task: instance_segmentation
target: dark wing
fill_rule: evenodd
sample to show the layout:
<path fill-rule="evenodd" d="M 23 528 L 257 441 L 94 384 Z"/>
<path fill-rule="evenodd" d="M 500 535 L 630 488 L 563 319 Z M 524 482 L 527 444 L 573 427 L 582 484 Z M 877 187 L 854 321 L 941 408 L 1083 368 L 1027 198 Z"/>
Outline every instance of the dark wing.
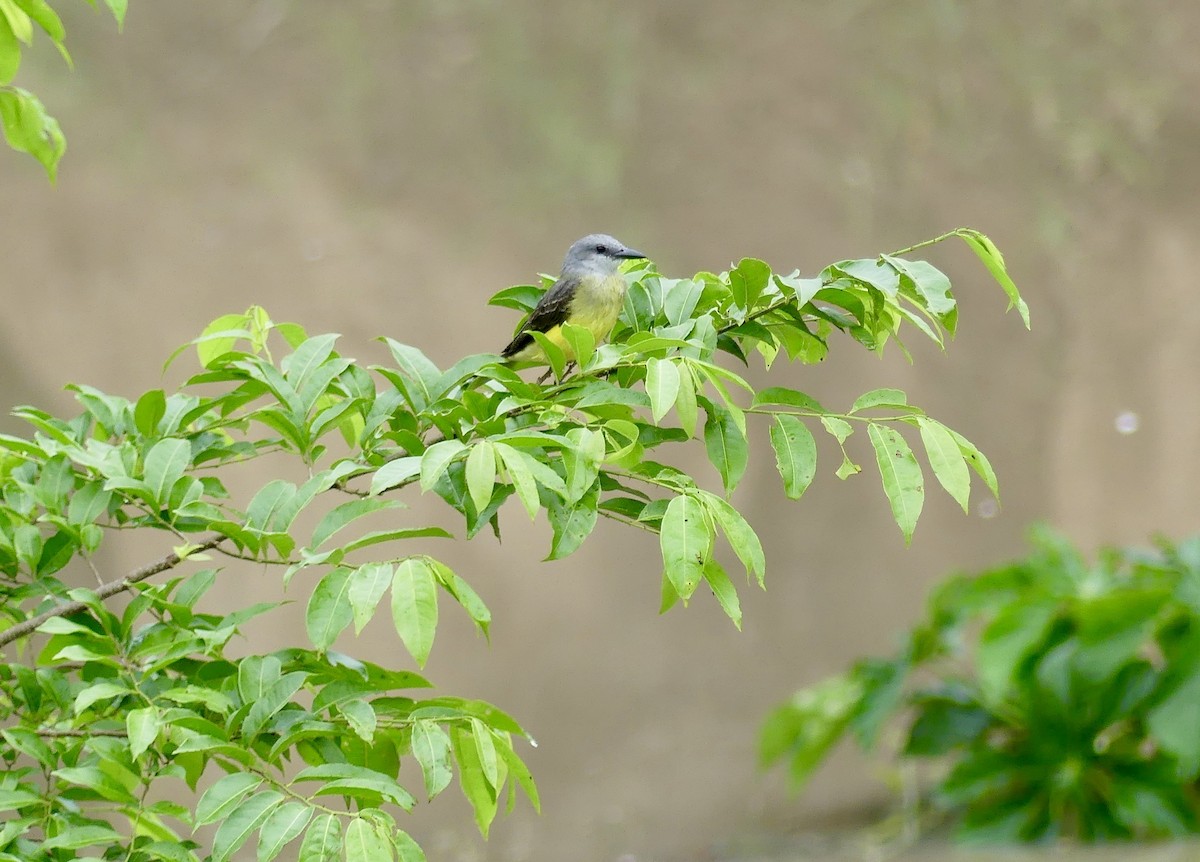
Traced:
<path fill-rule="evenodd" d="M 518 353 L 534 341 L 531 332 L 545 332 L 567 321 L 570 306 L 580 281 L 578 277 L 562 277 L 542 297 L 529 317 L 513 339 L 503 350 L 501 355 L 506 358 Z"/>

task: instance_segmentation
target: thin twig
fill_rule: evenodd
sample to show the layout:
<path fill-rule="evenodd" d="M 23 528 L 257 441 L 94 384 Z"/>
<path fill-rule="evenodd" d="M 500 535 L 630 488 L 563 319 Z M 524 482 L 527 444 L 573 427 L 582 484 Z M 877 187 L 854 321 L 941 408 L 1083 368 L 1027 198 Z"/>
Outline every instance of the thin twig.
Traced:
<path fill-rule="evenodd" d="M 132 585 L 154 575 L 171 569 L 184 560 L 173 552 L 160 559 L 134 570 L 124 577 L 101 585 L 95 592 L 100 599 L 107 599 L 123 591 Z M 53 617 L 69 615 L 86 610 L 87 604 L 77 601 L 65 603 L 14 626 L 0 633 L 0 648 L 33 632 L 42 624 Z M 228 537 L 217 535 L 193 546 L 193 553 L 216 548 L 220 544 Z"/>

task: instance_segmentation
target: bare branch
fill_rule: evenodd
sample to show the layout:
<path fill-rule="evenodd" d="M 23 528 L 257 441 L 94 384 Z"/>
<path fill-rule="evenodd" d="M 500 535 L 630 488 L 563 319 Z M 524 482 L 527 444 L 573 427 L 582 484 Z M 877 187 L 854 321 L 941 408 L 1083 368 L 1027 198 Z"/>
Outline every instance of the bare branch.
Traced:
<path fill-rule="evenodd" d="M 137 569 L 122 578 L 100 585 L 96 591 L 98 598 L 105 599 L 114 596 L 134 584 L 164 571 L 170 570 L 184 560 L 173 552 L 160 559 Z M 53 617 L 73 614 L 87 609 L 87 605 L 77 601 L 71 601 L 42 613 L 0 633 L 0 648 L 33 632 L 42 624 Z M 226 540 L 225 536 L 215 535 L 194 546 L 193 552 L 213 549 Z"/>

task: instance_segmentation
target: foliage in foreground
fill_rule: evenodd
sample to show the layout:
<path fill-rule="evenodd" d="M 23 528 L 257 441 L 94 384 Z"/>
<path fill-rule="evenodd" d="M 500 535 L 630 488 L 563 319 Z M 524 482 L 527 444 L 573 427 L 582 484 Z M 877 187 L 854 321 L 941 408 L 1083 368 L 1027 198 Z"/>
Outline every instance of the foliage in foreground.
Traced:
<path fill-rule="evenodd" d="M 746 471 L 752 422 L 764 421 L 788 498 L 801 498 L 816 471 L 816 445 L 809 424 L 830 432 L 843 453 L 839 476 L 860 471 L 847 445 L 855 428 L 865 428 L 894 515 L 906 539 L 915 526 L 924 496 L 922 468 L 898 428 L 916 431 L 938 481 L 966 508 L 972 467 L 995 492 L 995 476 L 976 447 L 888 389 L 868 392 L 843 411 L 829 410 L 804 393 L 780 387 L 756 391 L 721 359 L 820 361 L 839 332 L 874 351 L 914 330 L 940 343 L 957 321 L 948 279 L 930 264 L 898 256 L 949 237 L 966 240 L 1027 316 L 994 246 L 977 231 L 959 230 L 891 256 L 833 264 L 815 278 L 774 274 L 764 262 L 746 258 L 729 272 L 669 280 L 647 263 L 630 270 L 628 302 L 611 344 L 596 346 L 587 331 L 568 328 L 580 369 L 564 378 L 562 357 L 549 345 L 558 383 L 529 384 L 494 355 L 470 356 L 442 371 L 414 347 L 385 339 L 393 364 L 368 366 L 336 352 L 334 334 L 309 336 L 296 324 L 274 324 L 261 308 L 219 318 L 194 342 L 201 367 L 176 393 L 155 389 L 131 400 L 84 386 L 72 387 L 84 412 L 67 420 L 28 406 L 14 412 L 33 427 L 32 437 L 0 436 L 0 645 L 8 661 L 0 666 L 0 859 L 72 859 L 87 847 L 124 860 L 226 860 L 256 835 L 259 862 L 297 842 L 301 860 L 425 858 L 395 817 L 458 781 L 484 835 L 501 805 L 513 805 L 519 788 L 537 808 L 537 790 L 517 751 L 526 732 L 508 714 L 479 700 L 424 694 L 430 683 L 413 670 L 382 667 L 334 649 L 351 625 L 358 634 L 382 606 L 416 665 L 425 666 L 443 602 L 458 605 L 486 636 L 491 612 L 466 580 L 426 552 L 433 542 L 453 536 L 443 525 L 405 523 L 397 493 L 415 486 L 444 500 L 469 539 L 489 526 L 499 536 L 501 511 L 547 515 L 551 560 L 571 555 L 603 517 L 659 536 L 664 610 L 706 584 L 735 625 L 741 620 L 737 590 L 714 550 L 718 535 L 760 586 L 766 565 L 757 535 L 727 499 Z M 274 569 L 305 610 L 306 641 L 267 655 L 245 655 L 237 634 L 281 603 L 214 608 L 209 589 L 229 577 L 213 559 L 243 560 Z M 99 551 L 130 533 L 162 533 L 174 548 L 121 578 L 102 573 Z M 701 438 L 725 493 L 706 491 L 692 476 L 657 459 L 660 451 Z M 528 311 L 543 288 L 521 285 L 498 293 L 494 303 Z M 265 455 L 278 476 L 245 495 L 232 493 L 262 476 L 244 467 Z M 194 806 L 168 800 L 199 793 Z"/>
<path fill-rule="evenodd" d="M 763 763 L 787 761 L 796 784 L 802 784 L 847 730 L 868 750 L 889 722 L 901 727 L 900 757 L 932 761 L 940 773 L 932 798 L 938 812 L 957 821 L 962 838 L 979 841 L 1029 841 L 1061 836 L 1089 840 L 1176 836 L 1200 832 L 1200 536 L 1175 545 L 1163 541 L 1156 550 L 1110 548 L 1090 564 L 1060 536 L 1038 530 L 1030 558 L 974 576 L 954 576 L 932 592 L 927 615 L 894 658 L 861 660 L 849 671 L 801 691 L 769 716 L 760 741 Z"/>

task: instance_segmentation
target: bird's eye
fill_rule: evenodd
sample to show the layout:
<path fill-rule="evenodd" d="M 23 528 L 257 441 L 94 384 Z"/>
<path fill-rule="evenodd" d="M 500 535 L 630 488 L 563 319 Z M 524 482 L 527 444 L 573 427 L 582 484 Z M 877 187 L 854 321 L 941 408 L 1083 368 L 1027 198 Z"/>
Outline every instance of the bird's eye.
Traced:
<path fill-rule="evenodd" d="M 596 245 L 596 252 L 603 255 L 607 255 L 609 252 L 609 247 L 603 244 Z"/>

